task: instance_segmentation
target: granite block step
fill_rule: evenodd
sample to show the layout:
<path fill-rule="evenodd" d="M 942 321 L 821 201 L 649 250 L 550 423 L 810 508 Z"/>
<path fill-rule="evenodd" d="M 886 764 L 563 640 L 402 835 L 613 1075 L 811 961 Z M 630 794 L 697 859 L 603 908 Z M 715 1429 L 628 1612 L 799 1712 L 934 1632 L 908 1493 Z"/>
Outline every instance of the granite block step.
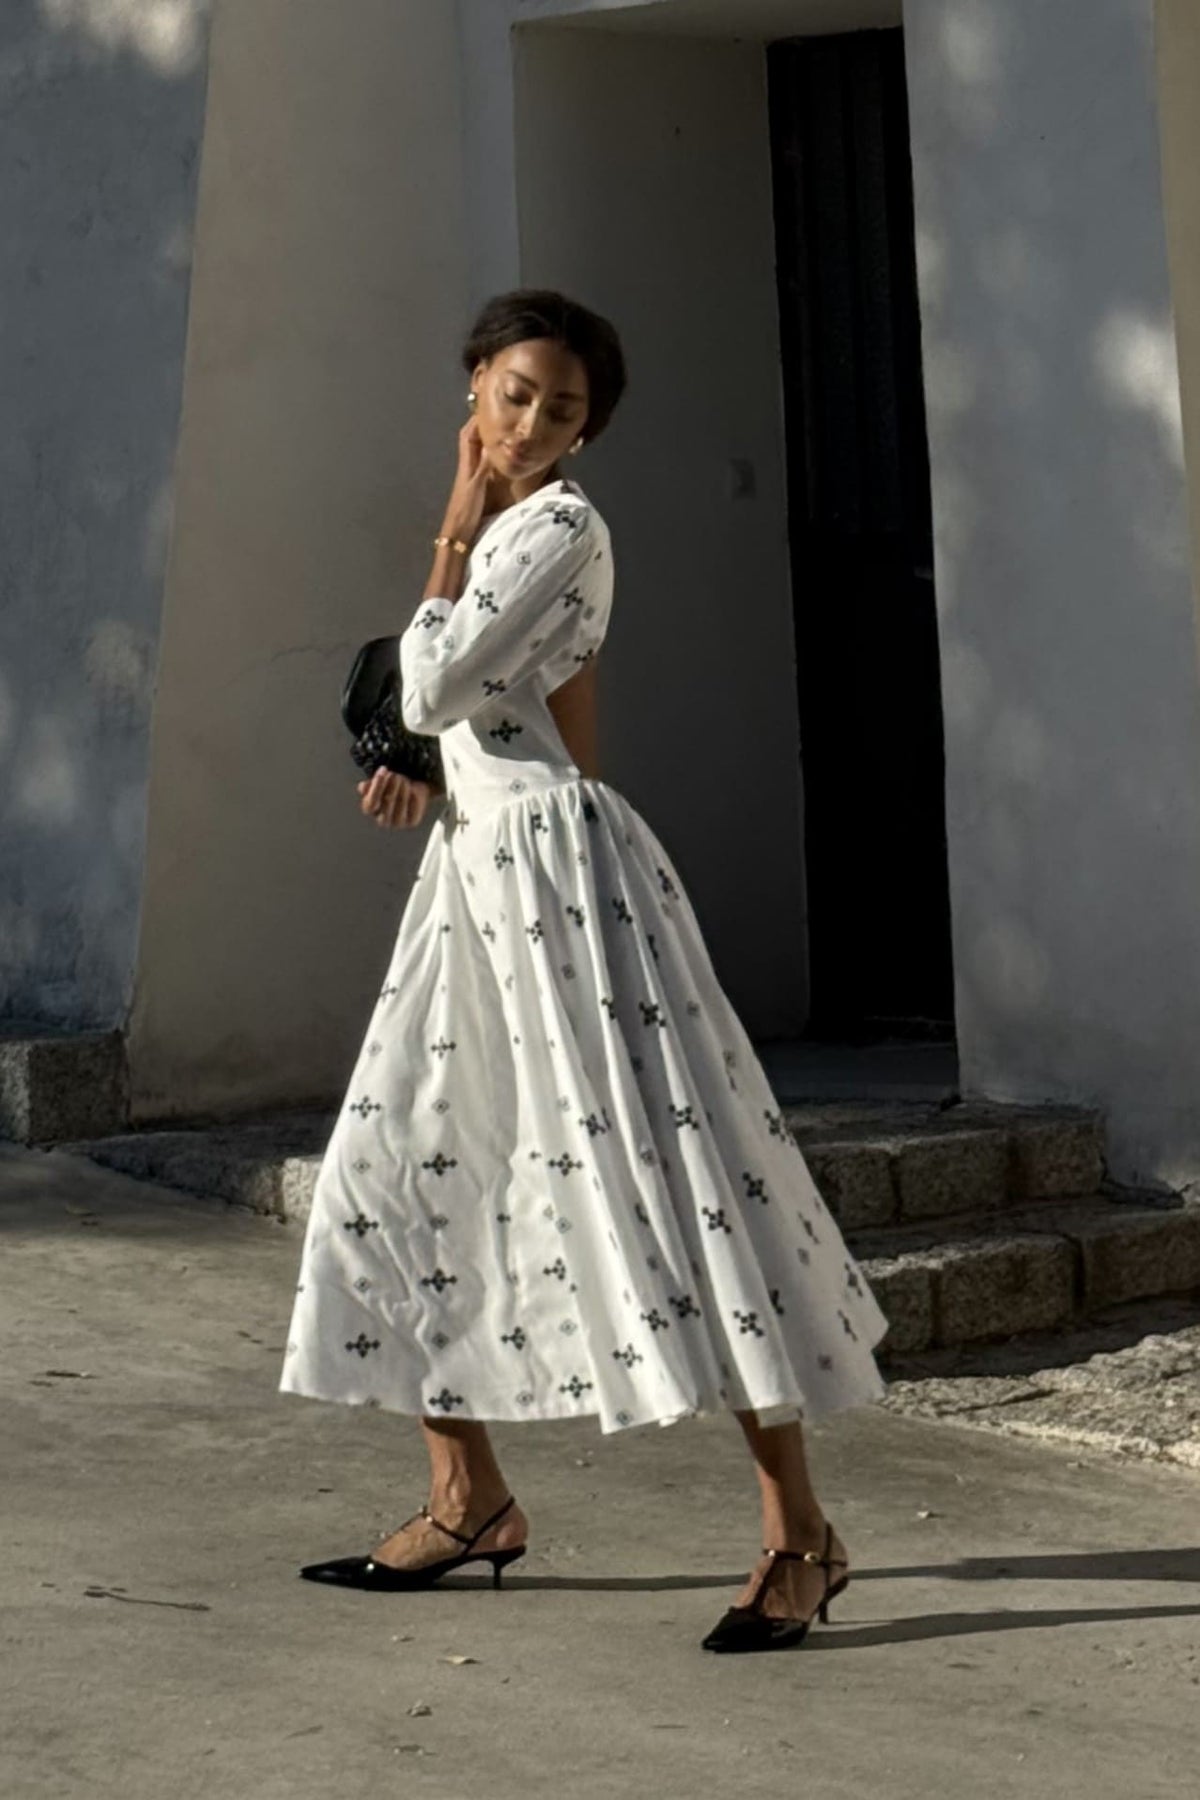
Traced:
<path fill-rule="evenodd" d="M 1118 1196 L 1108 1193 L 1090 1199 L 1041 1205 L 996 1216 L 978 1216 L 938 1228 L 911 1226 L 850 1235 L 850 1242 L 891 1324 L 884 1355 L 897 1355 L 1074 1326 L 1112 1306 L 1162 1297 L 1200 1294 L 1200 1205 L 1160 1196 Z"/>
<path fill-rule="evenodd" d="M 946 1111 L 931 1105 L 842 1104 L 786 1107 L 786 1119 L 832 1212 L 847 1231 L 1000 1213 L 1012 1206 L 1094 1194 L 1104 1177 L 1103 1124 L 1098 1114 L 1067 1109 L 960 1106 Z M 285 1219 L 305 1219 L 321 1154 L 334 1122 L 331 1113 L 290 1112 L 221 1125 L 144 1131 L 65 1145 L 124 1173 L 228 1201 Z"/>

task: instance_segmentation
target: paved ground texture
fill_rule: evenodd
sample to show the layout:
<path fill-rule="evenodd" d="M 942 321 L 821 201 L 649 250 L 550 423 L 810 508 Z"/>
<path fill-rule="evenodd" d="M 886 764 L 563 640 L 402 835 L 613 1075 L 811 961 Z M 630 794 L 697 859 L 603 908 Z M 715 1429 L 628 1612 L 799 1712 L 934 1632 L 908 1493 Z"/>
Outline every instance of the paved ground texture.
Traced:
<path fill-rule="evenodd" d="M 420 1444 L 412 1421 L 282 1398 L 274 1390 L 299 1246 L 298 1229 L 148 1186 L 66 1155 L 0 1151 L 4 1523 L 0 1536 L 0 1792 L 6 1800 L 355 1800 L 388 1792 L 455 1800 L 528 1797 L 820 1795 L 821 1800 L 1107 1800 L 1194 1795 L 1200 1728 L 1200 1487 L 1193 1471 L 877 1409 L 834 1422 L 814 1443 L 822 1489 L 856 1557 L 856 1577 L 833 1622 L 796 1653 L 718 1660 L 697 1647 L 756 1549 L 753 1486 L 732 1422 L 716 1419 L 602 1439 L 588 1423 L 498 1430 L 511 1481 L 534 1520 L 531 1556 L 501 1595 L 469 1580 L 416 1597 L 336 1594 L 296 1580 L 300 1560 L 366 1547 L 422 1498 Z M 1161 1381 L 1139 1403 L 1152 1412 Z"/>

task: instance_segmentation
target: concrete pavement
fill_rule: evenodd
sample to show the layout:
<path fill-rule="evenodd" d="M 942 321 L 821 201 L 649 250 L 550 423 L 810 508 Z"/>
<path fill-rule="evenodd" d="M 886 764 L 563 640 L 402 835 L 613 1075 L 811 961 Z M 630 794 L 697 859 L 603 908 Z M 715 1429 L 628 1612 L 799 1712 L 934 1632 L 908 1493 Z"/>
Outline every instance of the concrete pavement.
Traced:
<path fill-rule="evenodd" d="M 275 1388 L 299 1249 L 298 1228 L 139 1183 L 64 1154 L 0 1150 L 0 1328 L 4 1421 L 0 1790 L 6 1800 L 351 1800 L 393 1791 L 459 1800 L 472 1796 L 775 1796 L 782 1790 L 841 1800 L 1167 1799 L 1195 1794 L 1200 1733 L 1200 1488 L 1192 1471 L 1131 1464 L 876 1410 L 837 1420 L 814 1441 L 821 1488 L 856 1557 L 855 1580 L 831 1623 L 798 1652 L 750 1660 L 709 1658 L 697 1646 L 757 1548 L 752 1480 L 732 1422 L 715 1419 L 602 1439 L 590 1424 L 504 1428 L 495 1433 L 513 1484 L 534 1521 L 531 1555 L 499 1596 L 472 1580 L 416 1597 L 335 1594 L 296 1580 L 300 1560 L 366 1547 L 422 1498 L 422 1454 L 412 1421 L 286 1399 Z"/>

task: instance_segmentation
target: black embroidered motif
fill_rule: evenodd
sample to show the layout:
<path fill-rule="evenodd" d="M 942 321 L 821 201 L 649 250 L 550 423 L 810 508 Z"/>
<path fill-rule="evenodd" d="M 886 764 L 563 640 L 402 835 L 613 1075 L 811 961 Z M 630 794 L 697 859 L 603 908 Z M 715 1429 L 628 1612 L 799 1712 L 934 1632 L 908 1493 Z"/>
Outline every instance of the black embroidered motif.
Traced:
<path fill-rule="evenodd" d="M 429 1221 L 430 1228 L 435 1231 L 439 1231 L 445 1229 L 449 1223 L 448 1216 L 437 1213 L 430 1216 Z"/>
<path fill-rule="evenodd" d="M 388 983 L 381 991 L 379 998 L 385 1000 L 399 993 L 400 989 L 398 985 Z"/>
<path fill-rule="evenodd" d="M 524 727 L 505 718 L 501 722 L 499 726 L 489 729 L 489 735 L 500 739 L 507 745 L 514 736 L 522 734 Z"/>
<path fill-rule="evenodd" d="M 616 1007 L 612 996 L 601 996 L 600 1004 L 612 1019 L 616 1019 Z"/>
<path fill-rule="evenodd" d="M 769 1197 L 765 1190 L 765 1180 L 751 1175 L 749 1171 L 742 1171 L 742 1177 L 745 1184 L 747 1198 L 760 1200 L 764 1204 L 769 1203 Z"/>
<path fill-rule="evenodd" d="M 834 1366 L 833 1358 L 826 1354 L 818 1355 L 818 1367 L 824 1372 L 831 1372 Z"/>
<path fill-rule="evenodd" d="M 569 1381 L 559 1386 L 559 1393 L 568 1393 L 575 1399 L 580 1398 L 584 1392 L 590 1390 L 594 1385 L 589 1381 L 582 1381 L 578 1375 L 573 1375 Z"/>
<path fill-rule="evenodd" d="M 743 1312 L 734 1308 L 733 1316 L 738 1320 L 740 1333 L 744 1335 L 749 1334 L 759 1337 L 765 1337 L 765 1332 L 758 1322 L 758 1315 L 756 1311 Z"/>
<path fill-rule="evenodd" d="M 540 919 L 534 919 L 533 923 L 525 928 L 526 932 L 530 937 L 533 942 L 541 942 L 545 935 L 542 921 Z"/>
<path fill-rule="evenodd" d="M 623 896 L 613 896 L 611 902 L 619 922 L 631 923 L 633 916 Z"/>
<path fill-rule="evenodd" d="M 489 922 L 485 922 L 481 928 L 481 935 L 490 942 L 494 943 L 496 938 L 496 933 L 494 928 Z"/>
<path fill-rule="evenodd" d="M 862 1295 L 862 1285 L 858 1274 L 850 1263 L 846 1263 L 845 1268 L 846 1284 L 848 1289 L 858 1295 Z"/>
<path fill-rule="evenodd" d="M 655 934 L 647 932 L 647 943 L 653 957 L 656 962 L 660 960 L 660 956 L 657 946 Z"/>
<path fill-rule="evenodd" d="M 510 1334 L 501 1334 L 500 1342 L 510 1344 L 518 1351 L 522 1350 L 527 1342 L 527 1335 L 521 1327 L 517 1325 Z"/>
<path fill-rule="evenodd" d="M 579 1118 L 579 1124 L 587 1130 L 589 1135 L 593 1137 L 604 1132 L 609 1128 L 593 1112 L 585 1118 Z"/>
<path fill-rule="evenodd" d="M 584 799 L 582 805 L 582 813 L 586 822 L 591 823 L 595 823 L 598 819 L 598 812 L 594 803 L 589 799 Z"/>
<path fill-rule="evenodd" d="M 364 1333 L 361 1332 L 356 1340 L 346 1343 L 345 1347 L 348 1352 L 357 1353 L 361 1359 L 365 1359 L 372 1350 L 377 1350 L 380 1346 L 380 1340 L 376 1339 L 372 1340 L 368 1339 Z"/>
<path fill-rule="evenodd" d="M 670 1328 L 670 1322 L 661 1316 L 656 1307 L 648 1313 L 643 1312 L 640 1316 L 643 1322 L 647 1323 L 653 1333 Z"/>
<path fill-rule="evenodd" d="M 632 1368 L 635 1364 L 644 1361 L 643 1356 L 635 1350 L 631 1343 L 623 1349 L 615 1349 L 612 1353 L 613 1359 L 619 1361 L 628 1369 Z"/>
<path fill-rule="evenodd" d="M 382 1110 L 382 1105 L 365 1097 L 358 1102 L 351 1104 L 348 1110 L 352 1113 L 360 1115 L 364 1122 L 372 1112 L 378 1112 Z"/>
<path fill-rule="evenodd" d="M 850 1320 L 844 1312 L 839 1309 L 838 1316 L 846 1335 L 850 1337 L 852 1341 L 858 1342 L 858 1335 L 853 1326 Z"/>
<path fill-rule="evenodd" d="M 360 1212 L 351 1220 L 345 1221 L 343 1228 L 348 1231 L 352 1231 L 360 1240 L 370 1231 L 379 1230 L 379 1224 L 378 1220 L 369 1220 Z"/>
<path fill-rule="evenodd" d="M 574 653 L 572 660 L 577 663 L 584 664 L 592 660 L 595 654 L 595 647 L 591 646 L 586 651 Z"/>
<path fill-rule="evenodd" d="M 424 1161 L 421 1166 L 427 1170 L 433 1170 L 440 1178 L 447 1170 L 458 1166 L 456 1158 L 447 1158 L 440 1150 L 432 1159 Z"/>
<path fill-rule="evenodd" d="M 551 1276 L 561 1281 L 566 1279 L 567 1273 L 567 1268 L 561 1257 L 551 1265 L 543 1268 L 543 1275 Z"/>
<path fill-rule="evenodd" d="M 572 1159 L 567 1152 L 563 1152 L 557 1159 L 547 1159 L 547 1166 L 558 1170 L 566 1177 L 572 1170 L 582 1168 L 582 1162 Z"/>
<path fill-rule="evenodd" d="M 657 873 L 663 893 L 671 897 L 676 897 L 679 890 L 663 866 L 657 866 Z"/>
<path fill-rule="evenodd" d="M 807 1236 L 815 1243 L 819 1243 L 820 1241 L 809 1219 L 802 1212 L 798 1212 L 798 1217 Z"/>
<path fill-rule="evenodd" d="M 444 1056 L 450 1052 L 457 1048 L 456 1041 L 448 1041 L 443 1038 L 431 1045 L 430 1049 L 440 1056 Z"/>
<path fill-rule="evenodd" d="M 780 1295 L 781 1290 L 778 1288 L 772 1288 L 769 1292 L 769 1298 L 773 1309 L 777 1316 L 785 1316 L 785 1310 L 781 1302 Z"/>
<path fill-rule="evenodd" d="M 506 692 L 506 681 L 502 678 L 485 678 L 482 683 L 483 691 L 490 697 Z"/>
<path fill-rule="evenodd" d="M 584 597 L 581 591 L 577 588 L 571 588 L 563 597 L 563 604 L 568 610 L 582 605 Z"/>
<path fill-rule="evenodd" d="M 484 590 L 477 588 L 474 593 L 478 610 L 486 610 L 493 614 L 498 614 L 499 608 L 495 602 L 493 590 Z"/>
<path fill-rule="evenodd" d="M 689 1317 L 700 1317 L 700 1310 L 689 1293 L 678 1296 L 668 1296 L 668 1302 L 678 1319 L 682 1320 Z"/>
<path fill-rule="evenodd" d="M 432 1288 L 440 1295 L 448 1286 L 457 1284 L 457 1277 L 443 1272 L 439 1266 L 435 1270 L 432 1276 L 421 1278 L 420 1285 Z"/>
<path fill-rule="evenodd" d="M 535 832 L 549 830 L 545 823 L 544 816 L 541 812 L 535 811 L 530 814 L 531 829 Z"/>
<path fill-rule="evenodd" d="M 688 1125 L 699 1130 L 699 1121 L 695 1116 L 693 1104 L 681 1106 L 671 1103 L 669 1107 L 673 1120 L 677 1128 L 681 1129 Z"/>
<path fill-rule="evenodd" d="M 660 1004 L 639 1001 L 638 1005 L 643 1017 L 643 1023 L 648 1026 L 666 1027 L 666 1021 L 663 1016 Z"/>
<path fill-rule="evenodd" d="M 464 1405 L 464 1398 L 460 1395 L 452 1394 L 447 1387 L 444 1387 L 438 1395 L 430 1397 L 427 1401 L 427 1407 L 437 1408 L 448 1414 L 456 1406 Z"/>
<path fill-rule="evenodd" d="M 440 614 L 434 609 L 429 608 L 415 621 L 418 626 L 425 629 L 430 629 L 442 622 Z"/>
<path fill-rule="evenodd" d="M 686 1003 L 686 1011 L 690 1017 L 698 1017 L 701 1013 L 701 1008 L 698 1002 L 693 1000 Z"/>
<path fill-rule="evenodd" d="M 575 905 L 567 905 L 565 909 L 566 913 L 578 927 L 582 927 L 585 922 L 585 912 L 582 907 Z"/>
<path fill-rule="evenodd" d="M 732 1227 L 727 1221 L 724 1208 L 712 1209 L 703 1206 L 702 1210 L 708 1229 L 713 1230 L 721 1229 L 729 1236 L 732 1232 Z"/>

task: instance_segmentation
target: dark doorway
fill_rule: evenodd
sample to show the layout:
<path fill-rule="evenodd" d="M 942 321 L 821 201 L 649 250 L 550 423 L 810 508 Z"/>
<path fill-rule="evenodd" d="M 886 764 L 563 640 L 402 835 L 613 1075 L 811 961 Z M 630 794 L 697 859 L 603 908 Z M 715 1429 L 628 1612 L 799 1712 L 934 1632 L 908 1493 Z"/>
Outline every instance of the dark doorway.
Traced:
<path fill-rule="evenodd" d="M 851 1038 L 953 1035 L 953 990 L 945 829 L 941 689 L 933 584 L 931 502 L 923 393 L 903 33 L 886 30 L 775 43 L 768 52 L 788 462 L 789 512 L 804 777 L 813 1036 Z"/>

